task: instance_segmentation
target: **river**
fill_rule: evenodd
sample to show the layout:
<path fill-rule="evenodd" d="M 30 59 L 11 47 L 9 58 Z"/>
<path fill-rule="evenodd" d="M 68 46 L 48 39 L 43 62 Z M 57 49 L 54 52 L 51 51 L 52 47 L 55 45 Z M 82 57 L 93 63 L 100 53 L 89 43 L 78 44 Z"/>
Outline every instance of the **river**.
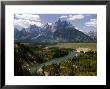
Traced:
<path fill-rule="evenodd" d="M 62 61 L 66 60 L 71 59 L 77 56 L 78 54 L 76 51 L 72 51 L 68 53 L 68 55 L 63 56 L 63 57 L 51 59 L 51 60 L 41 64 L 35 64 L 29 68 L 30 73 L 33 74 L 37 69 L 42 68 L 45 64 L 45 66 L 49 65 L 53 63 L 58 64 Z"/>

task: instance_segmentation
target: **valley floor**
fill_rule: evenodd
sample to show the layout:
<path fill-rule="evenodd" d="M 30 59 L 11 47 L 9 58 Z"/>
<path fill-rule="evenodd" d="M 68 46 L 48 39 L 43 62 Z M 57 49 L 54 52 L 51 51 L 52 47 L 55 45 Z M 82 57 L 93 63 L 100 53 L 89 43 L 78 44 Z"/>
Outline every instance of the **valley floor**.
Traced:
<path fill-rule="evenodd" d="M 96 76 L 97 74 L 97 52 L 96 43 L 66 43 L 50 44 L 42 45 L 41 43 L 40 45 L 34 44 L 26 44 L 19 43 L 15 44 L 15 76 L 20 76 L 18 75 L 25 76 L 29 75 L 34 76 Z"/>

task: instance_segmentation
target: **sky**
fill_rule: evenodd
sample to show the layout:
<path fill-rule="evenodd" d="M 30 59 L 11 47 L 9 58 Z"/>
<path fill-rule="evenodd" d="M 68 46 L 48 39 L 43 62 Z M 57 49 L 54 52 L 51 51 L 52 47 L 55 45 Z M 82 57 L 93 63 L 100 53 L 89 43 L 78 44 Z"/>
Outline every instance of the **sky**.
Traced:
<path fill-rule="evenodd" d="M 57 19 L 65 20 L 69 22 L 77 29 L 84 32 L 97 31 L 97 14 L 32 14 L 28 13 L 30 14 L 26 13 L 16 13 L 18 14 L 14 14 L 14 26 L 19 27 L 20 30 L 23 26 L 23 28 L 27 28 L 31 25 L 35 25 L 41 27 L 43 27 L 46 23 L 47 25 L 47 23 L 51 25 L 55 23 L 57 21 L 59 20 Z"/>

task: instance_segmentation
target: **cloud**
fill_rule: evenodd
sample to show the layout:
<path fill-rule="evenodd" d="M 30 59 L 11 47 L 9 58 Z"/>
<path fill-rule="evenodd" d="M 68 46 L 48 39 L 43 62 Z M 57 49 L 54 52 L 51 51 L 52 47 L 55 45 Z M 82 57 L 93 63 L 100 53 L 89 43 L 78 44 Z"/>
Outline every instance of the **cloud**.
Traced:
<path fill-rule="evenodd" d="M 43 26 L 42 22 L 41 24 L 40 16 L 38 15 L 34 15 L 36 14 L 32 15 L 34 14 L 15 14 L 14 25 L 15 27 L 19 27 L 20 29 L 23 28 L 27 28 L 31 25 L 35 25 L 39 27 Z"/>
<path fill-rule="evenodd" d="M 86 26 L 91 27 L 92 27 L 96 28 L 97 26 L 97 20 L 95 19 L 90 19 L 90 21 L 85 23 Z"/>
<path fill-rule="evenodd" d="M 58 18 L 67 18 L 69 16 L 63 15 Z"/>
<path fill-rule="evenodd" d="M 37 22 L 28 20 L 20 19 L 16 19 L 15 18 L 14 23 L 15 28 L 17 26 L 18 28 L 18 26 L 23 28 L 27 28 L 31 25 L 35 25 L 39 27 L 43 26 L 44 25 L 40 22 Z"/>
<path fill-rule="evenodd" d="M 15 18 L 17 19 L 21 19 L 33 21 L 40 21 L 40 16 L 39 15 L 31 14 L 15 14 Z"/>
<path fill-rule="evenodd" d="M 68 20 L 74 20 L 83 19 L 84 17 L 84 15 L 69 15 Z"/>
<path fill-rule="evenodd" d="M 77 15 L 63 15 L 58 18 L 69 20 L 79 20 L 84 18 L 86 16 L 79 14 Z"/>

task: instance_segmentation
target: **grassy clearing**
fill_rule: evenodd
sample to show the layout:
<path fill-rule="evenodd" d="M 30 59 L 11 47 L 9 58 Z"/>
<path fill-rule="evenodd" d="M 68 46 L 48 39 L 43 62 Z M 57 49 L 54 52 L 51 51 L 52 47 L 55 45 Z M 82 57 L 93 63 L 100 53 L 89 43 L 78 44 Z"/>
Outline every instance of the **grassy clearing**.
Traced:
<path fill-rule="evenodd" d="M 92 50 L 96 50 L 97 48 L 97 43 L 59 43 L 55 45 L 48 45 L 48 47 L 53 47 L 66 48 L 88 48 Z"/>

